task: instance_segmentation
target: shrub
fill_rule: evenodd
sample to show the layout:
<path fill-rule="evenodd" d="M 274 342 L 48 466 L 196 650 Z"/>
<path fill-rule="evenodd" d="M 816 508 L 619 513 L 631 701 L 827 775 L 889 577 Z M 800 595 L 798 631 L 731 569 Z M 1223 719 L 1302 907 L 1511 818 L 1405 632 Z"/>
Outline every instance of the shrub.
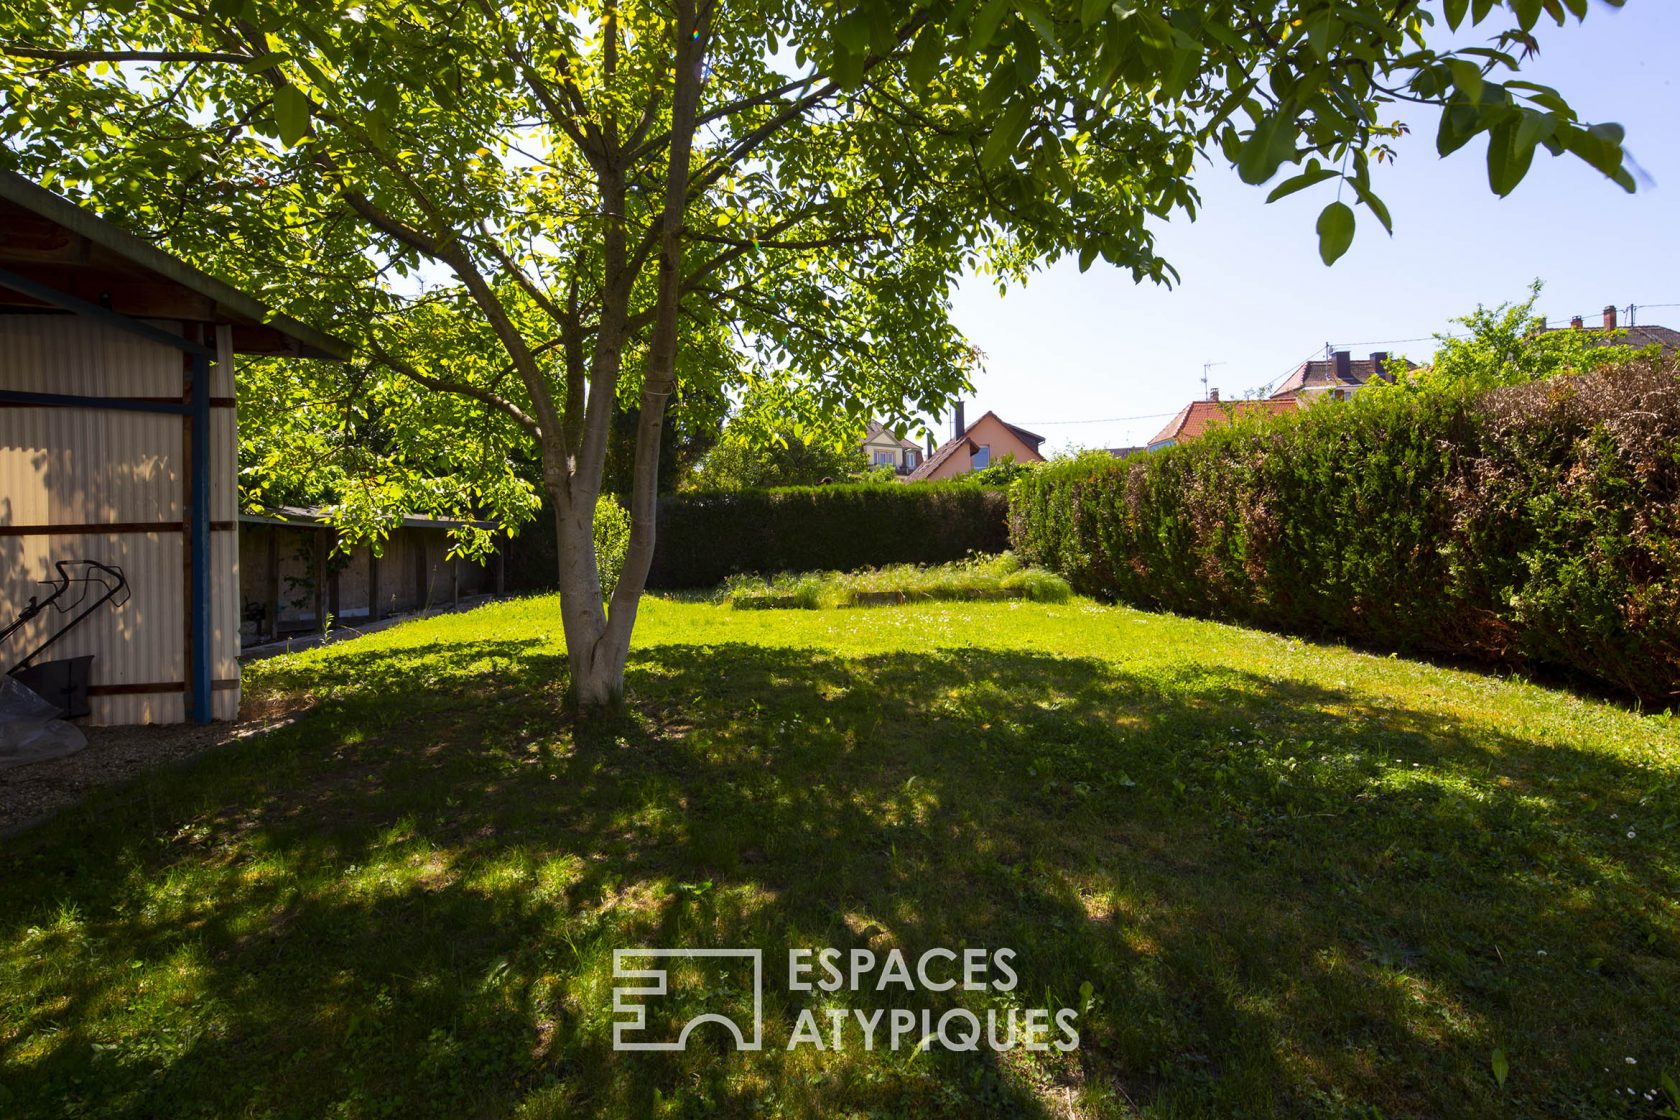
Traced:
<path fill-rule="evenodd" d="M 1313 635 L 1338 636 L 1400 650 L 1457 655 L 1503 665 L 1557 668 L 1585 674 L 1643 700 L 1669 706 L 1680 696 L 1680 383 L 1674 363 L 1647 359 L 1628 366 L 1494 390 L 1375 388 L 1346 403 L 1329 402 L 1292 414 L 1215 429 L 1193 443 L 1116 462 L 1090 458 L 1043 467 L 1013 484 L 1010 514 L 1012 543 L 1024 560 L 1066 574 L 1076 590 L 1129 602 Z"/>
<path fill-rule="evenodd" d="M 556 530 L 552 508 L 545 505 L 534 520 L 522 527 L 518 535 L 503 545 L 504 579 L 507 589 L 513 592 L 553 591 L 558 583 Z M 594 534 L 598 570 L 604 597 L 610 598 L 616 588 L 626 556 L 630 531 L 629 513 L 612 496 L 603 495 L 597 500 Z"/>
<path fill-rule="evenodd" d="M 769 579 L 750 576 L 733 576 L 724 584 L 723 599 L 736 609 L 817 609 L 825 607 L 852 607 L 935 600 L 1026 599 L 1043 602 L 1065 602 L 1072 596 L 1067 582 L 1049 571 L 1024 567 L 1011 553 L 994 556 L 978 556 L 938 566 L 897 565 L 848 573 L 829 572 L 782 575 Z"/>
<path fill-rule="evenodd" d="M 631 525 L 629 513 L 611 496 L 603 495 L 597 501 L 593 531 L 593 538 L 599 575 L 603 596 L 610 599 L 616 589 L 623 567 L 629 543 Z"/>
<path fill-rule="evenodd" d="M 656 547 L 649 587 L 669 589 L 713 587 L 732 575 L 856 569 L 898 563 L 939 563 L 960 559 L 972 552 L 999 553 L 1008 547 L 1007 492 L 960 481 L 934 484 L 863 484 L 672 495 L 661 500 Z"/>

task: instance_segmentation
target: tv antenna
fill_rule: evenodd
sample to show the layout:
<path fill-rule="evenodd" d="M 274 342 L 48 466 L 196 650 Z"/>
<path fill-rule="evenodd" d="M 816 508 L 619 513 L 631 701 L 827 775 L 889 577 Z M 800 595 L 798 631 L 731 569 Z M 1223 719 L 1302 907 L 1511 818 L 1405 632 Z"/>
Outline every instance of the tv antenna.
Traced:
<path fill-rule="evenodd" d="M 1204 391 L 1203 400 L 1209 399 L 1209 373 L 1212 367 L 1223 365 L 1227 363 L 1221 362 L 1208 361 L 1203 363 L 1203 371 L 1201 379 Z"/>

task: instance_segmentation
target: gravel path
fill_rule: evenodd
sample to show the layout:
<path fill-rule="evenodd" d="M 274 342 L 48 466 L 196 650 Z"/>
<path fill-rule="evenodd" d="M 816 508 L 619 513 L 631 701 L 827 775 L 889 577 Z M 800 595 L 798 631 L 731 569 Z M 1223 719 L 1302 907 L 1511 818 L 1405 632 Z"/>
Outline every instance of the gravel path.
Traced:
<path fill-rule="evenodd" d="M 73 755 L 0 770 L 0 837 L 18 833 L 77 801 L 93 788 L 124 782 L 148 770 L 183 760 L 289 723 L 294 715 L 281 713 L 264 713 L 262 717 L 201 727 L 189 725 L 104 727 L 83 727 L 89 746 Z"/>

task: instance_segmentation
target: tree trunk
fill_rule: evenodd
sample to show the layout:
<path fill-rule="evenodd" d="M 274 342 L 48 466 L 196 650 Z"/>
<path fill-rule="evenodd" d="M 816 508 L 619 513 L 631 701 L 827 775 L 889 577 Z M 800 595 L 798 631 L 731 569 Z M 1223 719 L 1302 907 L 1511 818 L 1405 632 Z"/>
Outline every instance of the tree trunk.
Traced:
<path fill-rule="evenodd" d="M 607 627 L 593 542 L 594 500 L 573 500 L 559 491 L 550 491 L 556 522 L 562 624 L 570 672 L 570 705 L 581 719 L 616 710 L 623 700 L 625 656 L 615 656 L 606 640 Z"/>
<path fill-rule="evenodd" d="M 689 0 L 677 0 L 670 161 L 666 171 L 665 206 L 658 223 L 658 287 L 638 424 L 630 509 L 631 530 L 624 567 L 608 615 L 602 601 L 593 540 L 594 505 L 601 480 L 621 358 L 622 328 L 627 320 L 634 278 L 619 271 L 623 260 L 622 228 L 612 218 L 625 210 L 622 170 L 608 165 L 601 168 L 600 185 L 608 219 L 604 241 L 605 282 L 590 396 L 586 439 L 567 488 L 554 487 L 560 555 L 562 612 L 572 679 L 572 700 L 580 720 L 619 708 L 623 701 L 625 669 L 639 602 L 650 568 L 656 532 L 658 470 L 664 412 L 676 388 L 675 367 L 681 298 L 682 234 L 709 23 Z"/>

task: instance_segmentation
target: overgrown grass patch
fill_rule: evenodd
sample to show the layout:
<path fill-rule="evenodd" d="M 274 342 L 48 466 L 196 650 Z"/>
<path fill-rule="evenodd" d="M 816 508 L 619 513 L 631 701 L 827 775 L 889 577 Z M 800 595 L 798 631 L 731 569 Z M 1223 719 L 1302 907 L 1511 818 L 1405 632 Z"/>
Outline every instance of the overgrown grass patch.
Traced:
<path fill-rule="evenodd" d="M 975 601 L 1017 599 L 1060 604 L 1072 597 L 1068 583 L 1058 575 L 1043 569 L 1024 566 L 1010 553 L 933 565 L 900 564 L 849 572 L 820 572 L 776 575 L 770 578 L 742 575 L 725 581 L 721 598 L 735 609 L 816 609 L 873 606 L 944 600 Z"/>
<path fill-rule="evenodd" d="M 555 600 L 530 598 L 248 667 L 249 691 L 309 708 L 295 724 L 102 795 L 0 848 L 0 1114 L 9 1117 L 1377 1116 L 1654 1117 L 1664 1072 L 1680 1073 L 1680 726 L 1540 687 L 1094 603 L 936 602 L 874 611 L 740 612 L 705 602 L 647 601 L 630 670 L 633 715 L 580 736 L 560 719 L 564 667 Z M 780 983 L 789 946 L 1015 948 L 1022 1007 L 1088 1002 L 1071 1055 L 786 1050 L 796 1013 L 818 1001 Z M 616 1053 L 612 1047 L 613 950 L 638 946 L 757 947 L 767 954 L 765 1049 L 741 1054 L 708 1032 L 682 1053 Z M 822 1008 L 997 1006 L 996 993 L 862 993 L 824 997 Z M 703 1008 L 741 1010 L 739 991 L 721 990 L 710 1004 L 685 994 L 660 1011 L 662 1025 Z"/>

